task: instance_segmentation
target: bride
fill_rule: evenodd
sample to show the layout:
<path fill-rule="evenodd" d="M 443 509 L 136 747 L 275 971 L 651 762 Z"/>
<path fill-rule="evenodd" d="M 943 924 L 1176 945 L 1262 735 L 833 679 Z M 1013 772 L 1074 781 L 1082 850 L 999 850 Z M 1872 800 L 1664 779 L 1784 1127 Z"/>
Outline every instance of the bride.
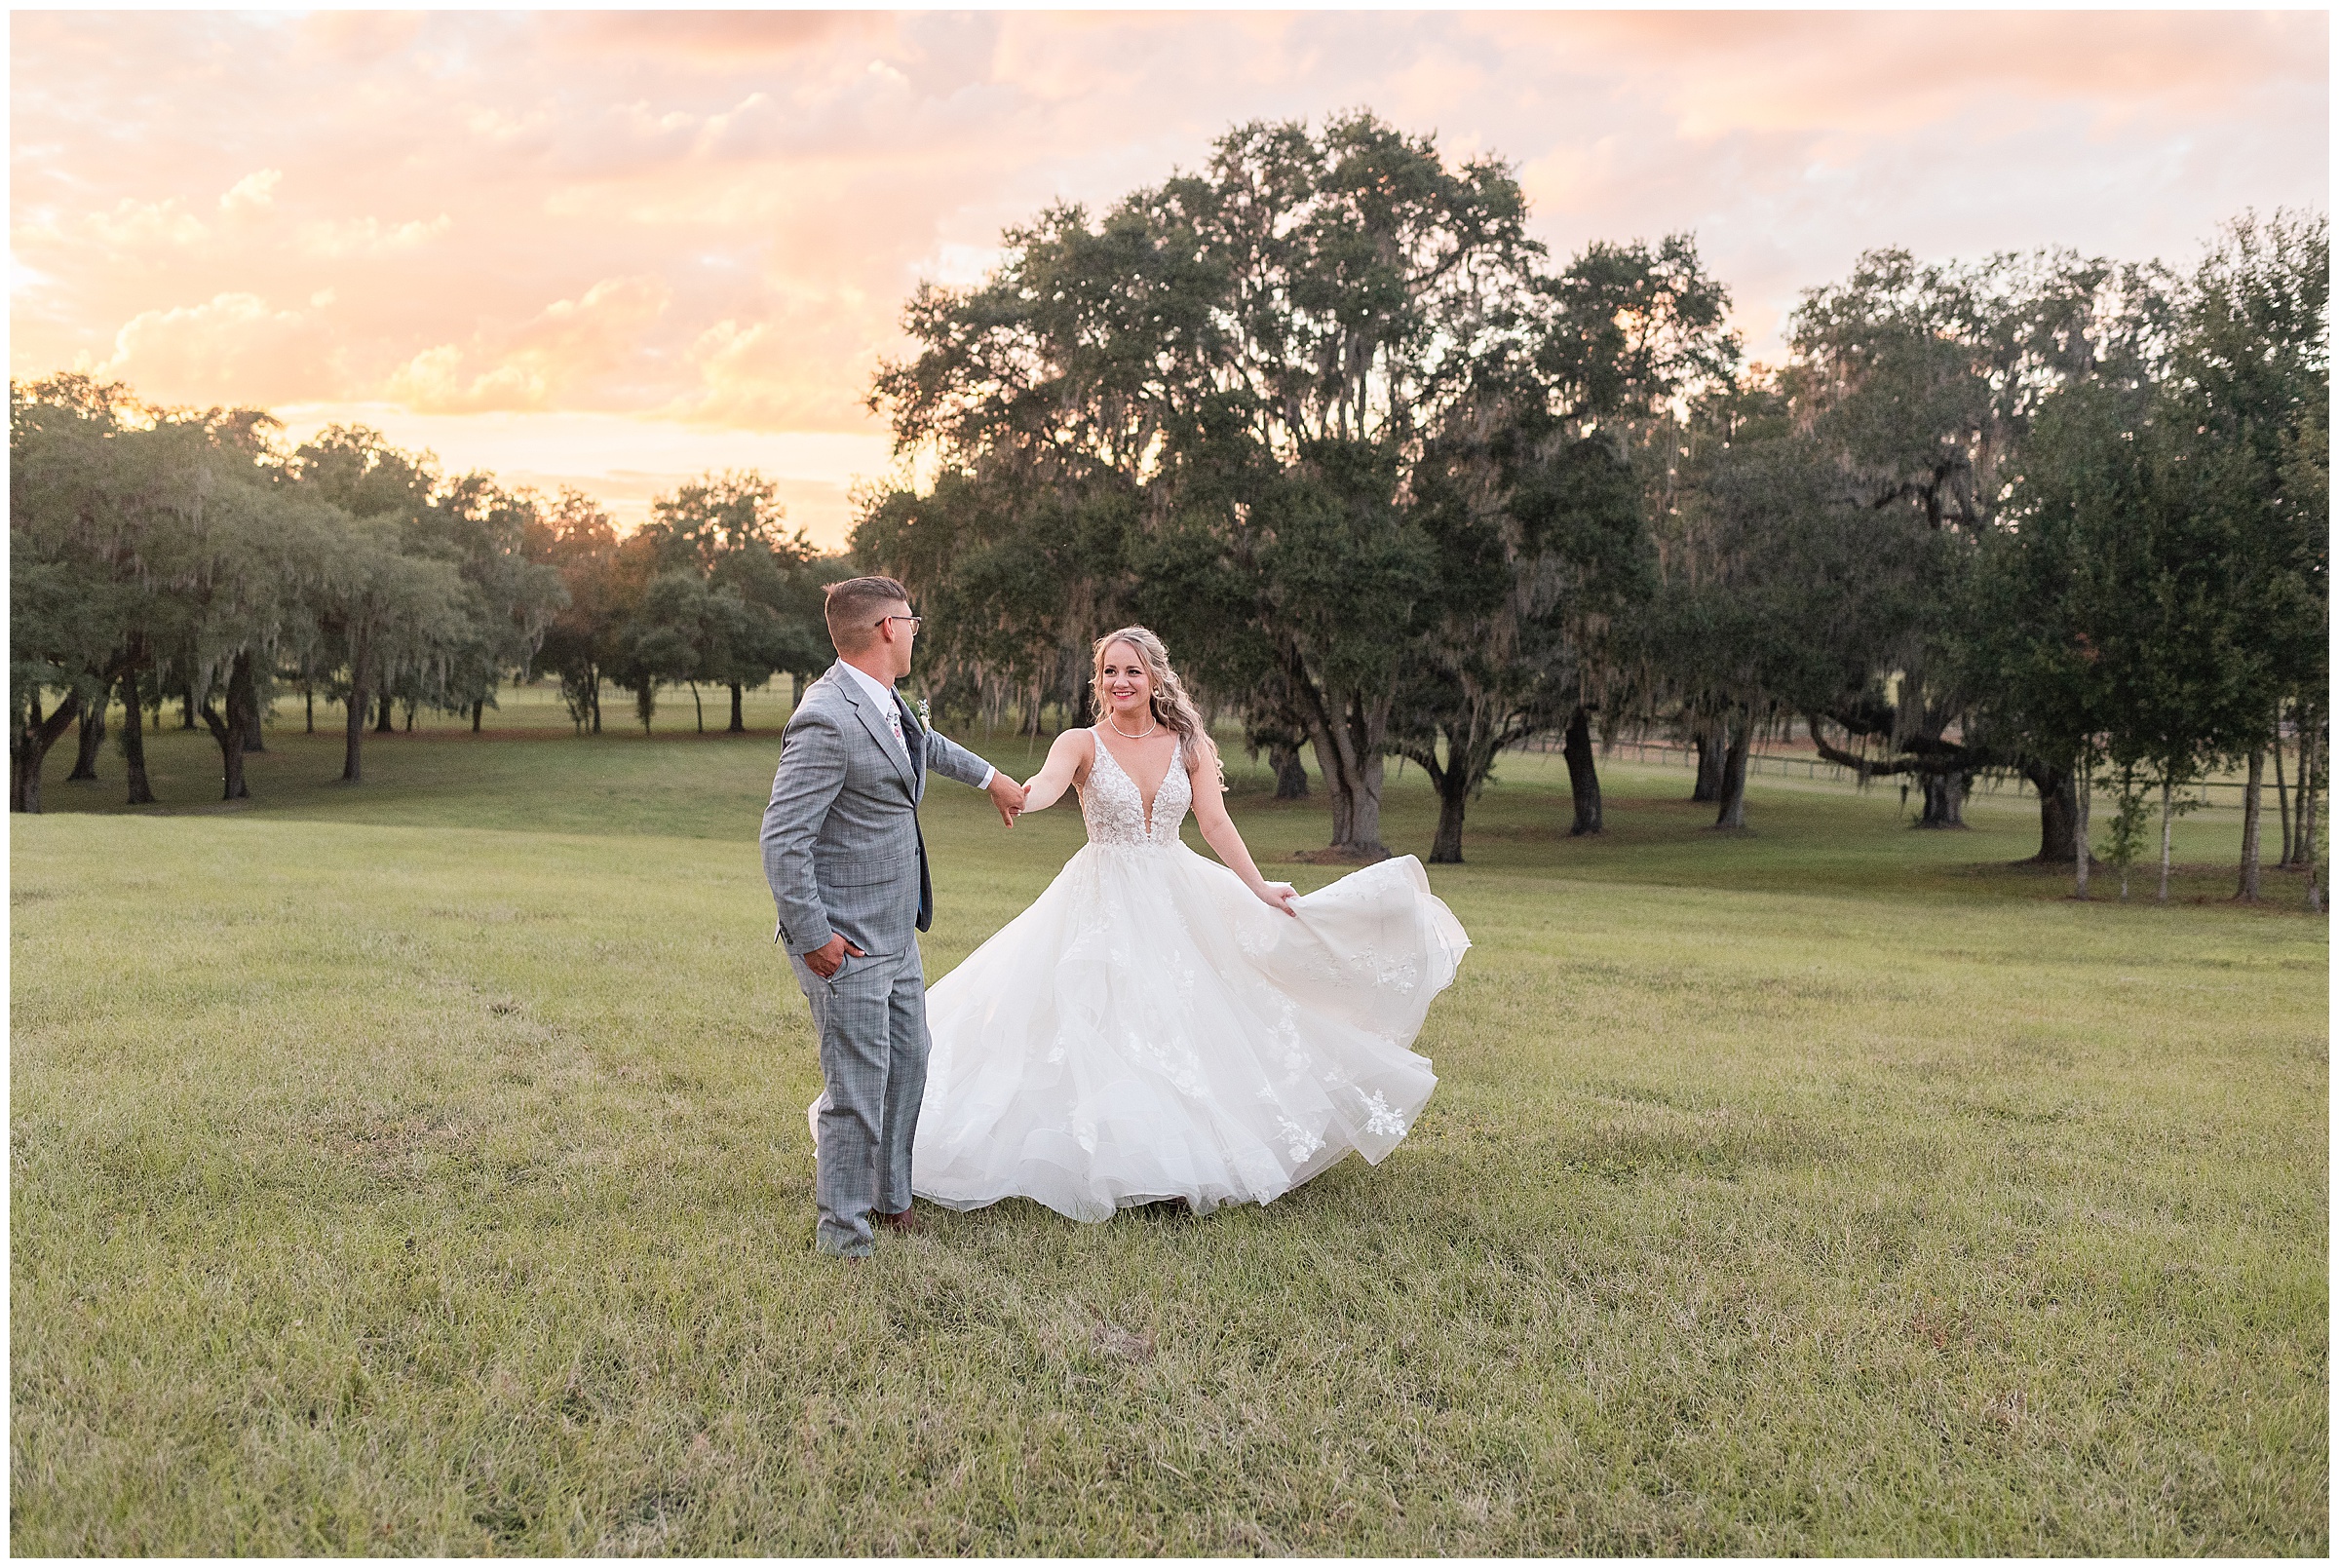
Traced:
<path fill-rule="evenodd" d="M 1470 939 L 1409 855 L 1361 869 L 1307 897 L 1262 878 L 1225 809 L 1218 755 L 1157 636 L 1132 626 L 1095 643 L 1094 689 L 1110 708 L 1101 725 L 1059 735 L 1026 793 L 1025 811 L 1043 809 L 1077 788 L 1090 839 L 1039 899 L 930 990 L 927 1012 L 933 1046 L 913 1157 L 912 1191 L 935 1204 L 965 1210 L 1021 1195 L 1079 1221 L 1103 1221 L 1119 1207 L 1181 1199 L 1197 1213 L 1230 1202 L 1269 1203 L 1356 1150 L 1376 1165 L 1406 1133 L 1437 1083 L 1428 1060 L 1410 1051 L 1433 998 L 1450 982 Z M 1188 851 L 1177 834 L 1190 808 L 1223 866 Z"/>

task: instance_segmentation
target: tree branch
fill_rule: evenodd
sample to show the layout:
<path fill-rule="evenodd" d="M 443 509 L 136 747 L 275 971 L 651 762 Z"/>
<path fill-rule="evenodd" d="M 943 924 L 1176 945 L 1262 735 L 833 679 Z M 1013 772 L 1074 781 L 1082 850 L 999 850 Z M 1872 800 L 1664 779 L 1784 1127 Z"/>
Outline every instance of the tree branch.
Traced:
<path fill-rule="evenodd" d="M 1907 744 L 1899 757 L 1889 759 L 1869 758 L 1831 745 L 1822 735 L 1820 715 L 1807 709 L 1803 716 L 1817 751 L 1822 759 L 1853 769 L 1863 779 L 1908 774 L 1935 777 L 1971 771 L 1978 764 L 1967 747 L 1943 742 L 1926 743 L 1920 739 Z"/>

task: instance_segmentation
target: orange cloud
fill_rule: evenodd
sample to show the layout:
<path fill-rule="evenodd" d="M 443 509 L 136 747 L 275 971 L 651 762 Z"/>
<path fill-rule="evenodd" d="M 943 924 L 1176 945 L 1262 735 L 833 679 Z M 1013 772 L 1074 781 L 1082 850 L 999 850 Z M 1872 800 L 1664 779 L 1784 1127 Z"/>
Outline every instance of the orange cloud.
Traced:
<path fill-rule="evenodd" d="M 1535 204 L 1533 228 L 1562 258 L 1587 242 L 1694 231 L 1709 267 L 1732 287 L 1752 352 L 1772 358 L 1797 289 L 1841 275 L 1861 249 L 1896 243 L 1936 256 L 2057 243 L 2114 255 L 2187 260 L 2201 238 L 2242 206 L 2324 205 L 2328 181 L 2327 18 L 2319 13 L 46 13 L 11 18 L 11 373 L 97 365 L 166 402 L 298 402 L 381 423 L 393 413 L 473 452 L 533 433 L 513 465 L 547 475 L 670 475 L 708 453 L 843 434 L 882 455 L 884 429 L 862 406 L 877 360 L 903 352 L 900 309 L 921 277 L 971 284 L 996 259 L 1001 230 L 1062 199 L 1095 209 L 1199 163 L 1229 125 L 1372 107 L 1449 151 L 1511 159 Z M 799 474 L 810 505 L 834 521 L 847 474 Z"/>
<path fill-rule="evenodd" d="M 273 204 L 275 188 L 283 178 L 282 171 L 274 169 L 262 169 L 244 176 L 219 197 L 218 207 L 221 211 L 231 213 L 255 211 L 269 207 Z"/>
<path fill-rule="evenodd" d="M 861 399 L 875 369 L 876 354 L 796 312 L 786 319 L 743 325 L 730 319 L 715 324 L 694 341 L 687 356 L 698 373 L 698 390 L 670 405 L 670 413 L 698 423 L 746 429 L 841 429 L 865 424 Z M 802 374 L 806 363 L 837 363 L 840 359 L 851 367 L 848 375 L 816 379 Z"/>
<path fill-rule="evenodd" d="M 265 300 L 249 293 L 221 293 L 198 305 L 143 312 L 117 329 L 110 358 L 94 363 L 85 356 L 81 366 L 104 379 L 125 380 L 149 400 L 162 402 L 273 404 L 329 392 L 334 382 L 331 332 L 315 313 L 272 308 Z"/>
<path fill-rule="evenodd" d="M 305 223 L 299 230 L 299 244 L 311 254 L 327 260 L 351 256 L 391 257 L 410 252 L 450 232 L 453 220 L 443 212 L 432 219 L 387 224 L 371 216 Z"/>
<path fill-rule="evenodd" d="M 174 197 L 156 202 L 141 202 L 125 196 L 111 210 L 90 213 L 83 222 L 84 231 L 100 245 L 119 249 L 146 249 L 187 247 L 207 237 L 208 229 Z"/>
<path fill-rule="evenodd" d="M 577 300 L 558 300 L 507 335 L 498 347 L 470 358 L 453 344 L 439 344 L 418 354 L 388 376 L 382 396 L 423 413 L 540 409 L 558 406 L 604 406 L 627 400 L 610 396 L 605 383 L 624 372 L 642 355 L 644 337 L 667 308 L 672 291 L 655 277 L 599 280 Z M 468 369 L 472 358 L 485 363 L 479 370 Z"/>

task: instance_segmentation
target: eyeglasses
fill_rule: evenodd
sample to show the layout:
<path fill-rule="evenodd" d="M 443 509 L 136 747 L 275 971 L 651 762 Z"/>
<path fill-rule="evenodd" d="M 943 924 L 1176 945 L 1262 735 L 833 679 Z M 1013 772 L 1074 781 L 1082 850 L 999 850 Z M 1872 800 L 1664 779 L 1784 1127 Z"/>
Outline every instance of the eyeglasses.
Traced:
<path fill-rule="evenodd" d="M 893 615 L 880 619 L 874 626 L 881 627 L 889 622 L 901 621 L 906 621 L 910 623 L 913 633 L 922 626 L 923 617 L 915 615 Z"/>

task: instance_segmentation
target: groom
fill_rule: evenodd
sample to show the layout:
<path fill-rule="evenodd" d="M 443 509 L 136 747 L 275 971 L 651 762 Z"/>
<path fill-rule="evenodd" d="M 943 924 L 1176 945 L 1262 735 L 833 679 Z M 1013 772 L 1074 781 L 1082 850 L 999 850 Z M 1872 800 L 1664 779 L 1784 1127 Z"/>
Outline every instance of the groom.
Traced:
<path fill-rule="evenodd" d="M 808 688 L 787 724 L 761 837 L 766 873 L 779 911 L 778 940 L 785 945 L 816 1023 L 825 1092 L 818 1114 L 817 1247 L 849 1258 L 870 1254 L 873 1222 L 910 1229 L 912 1150 L 929 1054 L 922 961 L 914 933 L 932 926 L 932 887 L 917 811 L 929 769 L 988 792 L 1008 826 L 1021 808 L 1024 789 L 973 754 L 924 726 L 892 686 L 909 670 L 918 626 L 902 585 L 889 577 L 860 577 L 829 587 L 824 613 L 840 660 Z"/>

